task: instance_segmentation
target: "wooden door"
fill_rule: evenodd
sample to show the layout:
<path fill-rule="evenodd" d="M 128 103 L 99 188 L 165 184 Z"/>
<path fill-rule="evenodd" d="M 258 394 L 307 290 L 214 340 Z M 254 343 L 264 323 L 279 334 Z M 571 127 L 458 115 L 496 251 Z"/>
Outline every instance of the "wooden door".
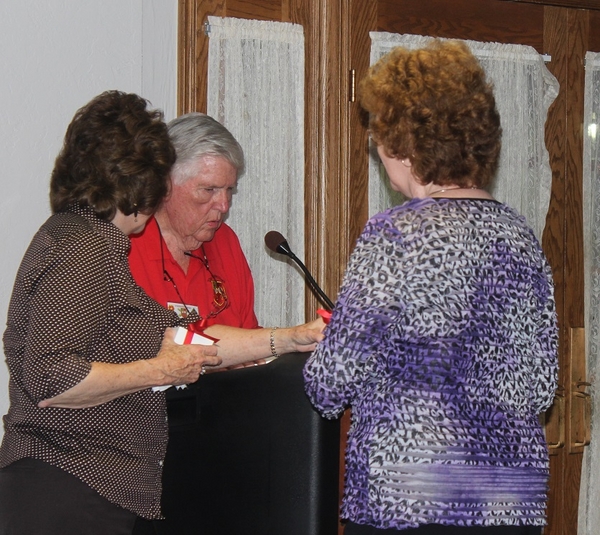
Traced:
<path fill-rule="evenodd" d="M 352 36 L 350 65 L 359 80 L 368 69 L 369 31 L 381 31 L 530 45 L 540 53 L 552 56 L 548 67 L 560 82 L 560 93 L 550 111 L 546 127 L 546 141 L 553 173 L 552 195 L 543 240 L 543 247 L 553 268 L 560 329 L 560 366 L 559 389 L 555 404 L 546 416 L 547 437 L 551 448 L 551 472 L 547 535 L 572 535 L 577 532 L 577 518 L 580 474 L 587 424 L 584 405 L 578 401 L 585 389 L 585 359 L 583 337 L 584 322 L 582 184 L 584 56 L 586 50 L 600 50 L 590 31 L 599 15 L 597 2 L 578 2 L 578 6 L 594 9 L 574 9 L 576 2 L 561 2 L 574 8 L 551 6 L 544 3 L 495 0 L 428 0 L 410 1 L 388 0 L 358 0 L 350 3 L 350 25 Z M 361 206 L 366 206 L 367 142 L 366 133 L 359 128 L 360 111 L 353 105 L 350 111 L 351 137 L 349 144 L 353 155 L 348 177 L 353 196 Z"/>
<path fill-rule="evenodd" d="M 545 134 L 553 173 L 552 195 L 542 244 L 553 268 L 560 328 L 560 386 L 555 405 L 547 416 L 547 435 L 551 450 L 551 476 L 547 535 L 572 535 L 576 533 L 579 486 L 585 424 L 578 401 L 585 379 L 585 357 L 581 342 L 584 325 L 582 178 L 583 58 L 586 50 L 600 51 L 600 36 L 590 30 L 600 27 L 600 0 L 512 0 L 221 0 L 179 0 L 180 11 L 179 74 L 179 112 L 206 111 L 206 73 L 208 41 L 202 26 L 209 15 L 293 22 L 304 26 L 306 47 L 305 118 L 306 188 L 305 192 L 306 224 L 305 263 L 328 294 L 334 296 L 339 288 L 346 261 L 367 218 L 367 135 L 361 123 L 361 113 L 353 97 L 355 84 L 369 68 L 370 30 L 529 45 L 552 58 L 548 66 L 560 83 L 560 94 L 550 110 Z M 306 310 L 314 310 L 317 301 L 307 291 Z M 348 424 L 348 414 L 341 429 L 344 437 Z"/>

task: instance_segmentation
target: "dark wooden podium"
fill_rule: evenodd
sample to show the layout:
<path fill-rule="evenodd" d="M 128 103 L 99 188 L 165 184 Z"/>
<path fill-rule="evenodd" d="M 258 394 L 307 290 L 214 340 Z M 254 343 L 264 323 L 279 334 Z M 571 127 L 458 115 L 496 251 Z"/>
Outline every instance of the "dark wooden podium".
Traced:
<path fill-rule="evenodd" d="M 170 427 L 169 444 L 164 467 L 163 512 L 167 520 L 154 523 L 156 534 L 176 535 L 336 535 L 338 523 L 339 445 L 339 421 L 327 421 L 315 412 L 304 393 L 302 371 L 307 354 L 290 354 L 266 365 L 204 375 L 196 383 L 183 390 L 170 389 L 167 394 Z"/>

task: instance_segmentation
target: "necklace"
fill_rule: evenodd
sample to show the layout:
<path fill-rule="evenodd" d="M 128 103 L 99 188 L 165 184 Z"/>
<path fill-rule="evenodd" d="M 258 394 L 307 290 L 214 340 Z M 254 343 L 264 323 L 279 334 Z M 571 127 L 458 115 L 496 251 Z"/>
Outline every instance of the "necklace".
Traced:
<path fill-rule="evenodd" d="M 472 186 L 470 187 L 457 187 L 443 188 L 430 193 L 429 196 L 431 197 L 437 194 L 442 193 L 449 191 L 466 190 L 476 190 L 481 189 L 476 186 Z"/>
<path fill-rule="evenodd" d="M 186 256 L 200 260 L 208 272 L 212 275 L 211 271 L 210 270 L 208 261 L 204 248 L 204 247 L 203 243 L 200 247 L 202 254 L 202 256 L 196 255 L 192 253 L 189 251 L 185 251 L 182 253 Z"/>
<path fill-rule="evenodd" d="M 208 317 L 214 317 L 225 308 L 226 308 L 229 303 L 227 295 L 223 281 L 215 276 L 210 269 L 207 257 L 204 248 L 203 243 L 201 246 L 202 257 L 194 254 L 189 251 L 185 251 L 184 254 L 189 257 L 199 259 L 203 264 L 210 277 L 210 281 L 212 286 L 213 296 L 212 304 L 215 309 L 209 313 Z"/>
<path fill-rule="evenodd" d="M 200 260 L 204 266 L 209 275 L 213 293 L 213 298 L 212 303 L 213 309 L 204 317 L 200 315 L 199 310 L 187 306 L 173 278 L 166 269 L 165 265 L 163 243 L 164 239 L 158 221 L 155 220 L 158 229 L 160 246 L 163 280 L 171 284 L 180 300 L 182 305 L 186 312 L 188 317 L 192 317 L 195 315 L 200 318 L 187 326 L 193 331 L 202 333 L 207 326 L 207 322 L 210 318 L 214 318 L 228 306 L 229 302 L 223 281 L 215 276 L 210 269 L 207 257 L 203 245 L 201 245 L 202 256 L 196 255 L 188 251 L 183 252 L 186 256 Z"/>

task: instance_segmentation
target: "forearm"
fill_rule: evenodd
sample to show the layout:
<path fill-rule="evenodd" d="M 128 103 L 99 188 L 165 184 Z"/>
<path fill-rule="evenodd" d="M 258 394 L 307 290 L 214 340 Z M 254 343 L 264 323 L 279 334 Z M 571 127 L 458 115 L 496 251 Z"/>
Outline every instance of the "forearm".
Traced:
<path fill-rule="evenodd" d="M 273 331 L 269 328 L 245 329 L 221 325 L 214 325 L 206 329 L 207 334 L 220 340 L 217 344 L 218 350 L 218 355 L 223 361 L 220 367 L 225 368 L 273 356 L 271 345 L 271 332 L 273 339 L 275 352 L 279 355 L 295 352 L 313 351 L 317 342 L 323 338 L 322 332 L 325 324 L 320 319 L 312 322 L 294 327 L 284 328 L 279 328 Z"/>
<path fill-rule="evenodd" d="M 181 345 L 174 343 L 175 329 L 167 329 L 159 352 L 154 358 L 137 360 L 129 363 L 119 364 L 100 362 L 93 362 L 87 376 L 77 384 L 58 395 L 40 402 L 39 407 L 85 408 L 98 405 L 128 394 L 156 386 L 179 385 L 195 382 L 198 378 L 205 366 L 216 366 L 221 363 L 216 347 L 193 344 Z"/>
<path fill-rule="evenodd" d="M 88 375 L 76 385 L 55 397 L 44 400 L 39 403 L 39 408 L 54 407 L 77 409 L 90 407 L 105 403 L 122 396 L 155 386 L 166 384 L 164 374 L 151 365 L 151 360 L 142 360 L 124 364 L 115 364 L 100 362 L 94 362 Z"/>
<path fill-rule="evenodd" d="M 238 365 L 256 360 L 267 358 L 272 356 L 270 341 L 271 328 L 246 329 L 221 325 L 214 325 L 206 329 L 205 333 L 220 340 L 217 343 L 218 355 L 224 360 L 219 367 L 224 368 Z M 280 355 L 296 351 L 295 347 L 290 343 L 291 329 L 285 328 L 278 328 L 273 334 L 276 353 Z"/>

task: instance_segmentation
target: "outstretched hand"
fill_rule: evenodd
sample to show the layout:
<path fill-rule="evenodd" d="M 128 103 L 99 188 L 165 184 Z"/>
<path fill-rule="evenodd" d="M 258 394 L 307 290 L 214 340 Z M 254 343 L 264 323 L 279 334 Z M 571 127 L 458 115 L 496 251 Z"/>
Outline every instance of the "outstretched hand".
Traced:
<path fill-rule="evenodd" d="M 305 352 L 312 351 L 316 348 L 317 343 L 324 339 L 324 332 L 326 325 L 322 318 L 319 318 L 310 322 L 293 327 L 285 330 L 290 330 L 289 342 L 292 344 L 291 351 Z"/>

